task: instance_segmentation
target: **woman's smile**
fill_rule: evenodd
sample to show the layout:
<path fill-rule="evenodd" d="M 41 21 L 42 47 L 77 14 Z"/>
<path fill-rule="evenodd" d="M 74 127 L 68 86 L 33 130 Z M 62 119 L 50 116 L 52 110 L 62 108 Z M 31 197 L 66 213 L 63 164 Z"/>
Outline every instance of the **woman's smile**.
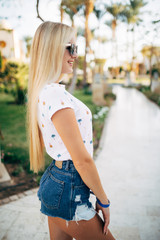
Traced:
<path fill-rule="evenodd" d="M 73 65 L 74 60 L 69 60 L 68 62 L 70 66 L 74 66 Z"/>

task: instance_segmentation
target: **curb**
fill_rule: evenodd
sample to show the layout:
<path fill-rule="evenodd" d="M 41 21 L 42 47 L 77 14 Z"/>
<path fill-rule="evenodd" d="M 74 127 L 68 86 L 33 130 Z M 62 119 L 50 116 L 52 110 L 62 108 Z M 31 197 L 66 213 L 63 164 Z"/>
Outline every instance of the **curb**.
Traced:
<path fill-rule="evenodd" d="M 39 188 L 39 187 L 35 188 L 32 189 L 28 190 L 27 190 L 21 193 L 16 194 L 9 197 L 8 198 L 0 199 L 0 206 L 4 205 L 11 202 L 18 200 L 24 197 L 29 196 L 37 192 Z"/>
<path fill-rule="evenodd" d="M 107 126 L 108 120 L 109 116 L 110 118 L 110 114 L 111 106 L 110 108 L 104 122 L 104 126 L 102 131 L 101 136 L 99 143 L 99 146 L 94 155 L 94 160 L 96 161 L 99 155 L 103 148 L 106 134 L 105 134 Z M 113 107 L 113 104 L 112 105 Z"/>

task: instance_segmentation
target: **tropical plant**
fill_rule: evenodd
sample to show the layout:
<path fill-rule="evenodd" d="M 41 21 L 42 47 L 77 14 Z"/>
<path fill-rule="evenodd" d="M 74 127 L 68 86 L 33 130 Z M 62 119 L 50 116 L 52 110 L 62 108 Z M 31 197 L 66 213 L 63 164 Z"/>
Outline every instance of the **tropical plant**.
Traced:
<path fill-rule="evenodd" d="M 15 62 L 7 62 L 6 65 L 5 69 L 2 76 L 1 77 L 1 82 L 4 86 L 4 90 L 6 93 L 10 93 L 14 96 L 16 104 L 24 104 L 26 101 L 26 94 L 28 75 L 28 64 L 21 63 Z"/>
<path fill-rule="evenodd" d="M 116 29 L 118 24 L 118 20 L 122 15 L 123 10 L 124 12 L 125 7 L 126 6 L 120 3 L 112 3 L 112 1 L 110 5 L 106 4 L 105 3 L 105 8 L 108 13 L 112 16 L 112 20 L 110 21 L 111 22 L 107 21 L 104 23 L 108 25 L 111 27 L 112 31 L 112 59 L 115 59 L 114 67 L 118 65 L 118 48 L 116 34 Z"/>
<path fill-rule="evenodd" d="M 106 13 L 106 10 L 105 10 L 103 2 L 99 1 L 97 1 L 94 6 L 94 10 L 93 11 L 98 21 L 98 24 L 96 28 L 95 26 L 95 28 L 91 30 L 93 40 L 97 40 L 98 42 L 98 47 L 99 45 L 98 50 L 99 50 L 100 45 L 105 44 L 108 40 L 108 39 L 105 35 L 101 35 L 100 32 L 100 27 L 103 23 L 103 21 L 104 23 L 103 18 Z M 95 62 L 95 64 L 97 60 L 95 55 L 96 51 L 93 51 Z M 104 60 L 105 59 L 101 59 L 102 63 Z M 94 73 L 96 72 L 94 71 L 93 71 Z"/>
<path fill-rule="evenodd" d="M 150 82 L 150 89 L 152 85 L 152 78 L 153 72 L 152 74 L 153 66 L 152 61 L 153 57 L 156 59 L 157 67 L 160 63 L 160 47 L 157 47 L 152 45 L 150 46 L 144 46 L 141 51 L 141 52 L 145 59 L 145 56 L 149 61 L 149 66 Z"/>
<path fill-rule="evenodd" d="M 152 80 L 153 72 L 157 71 L 160 75 L 160 47 L 157 46 L 157 39 L 159 39 L 160 37 L 160 30 L 159 32 L 160 25 L 160 21 L 156 19 L 159 19 L 159 12 L 155 13 L 154 11 L 154 13 L 150 13 L 150 21 L 148 21 L 148 24 L 143 25 L 143 31 L 145 31 L 145 34 L 143 34 L 143 38 L 144 44 L 142 49 L 141 52 L 144 58 L 147 58 L 149 63 L 150 82 L 150 89 L 152 89 Z"/>
<path fill-rule="evenodd" d="M 98 21 L 98 26 L 91 31 L 94 32 L 97 30 L 99 30 L 103 16 L 105 15 L 106 11 L 104 8 L 104 4 L 103 3 L 101 4 L 98 2 L 96 2 L 94 6 L 93 12 L 95 15 Z M 101 41 L 100 38 L 99 41 Z"/>
<path fill-rule="evenodd" d="M 83 83 L 84 87 L 87 82 L 87 54 L 89 53 L 90 49 L 91 32 L 88 26 L 89 17 L 91 13 L 92 11 L 93 13 L 94 4 L 95 0 L 86 0 L 84 1 L 85 3 L 85 37 L 86 43 L 85 48 L 84 65 L 84 67 L 83 72 L 84 70 L 83 79 Z"/>
<path fill-rule="evenodd" d="M 148 3 L 143 1 L 145 0 L 129 0 L 129 4 L 126 5 L 124 10 L 123 10 L 121 14 L 124 16 L 126 21 L 128 25 L 128 32 L 131 25 L 132 37 L 132 68 L 133 66 L 133 62 L 135 58 L 135 26 L 140 24 L 142 21 L 142 19 L 138 16 L 140 16 L 140 12 L 141 8 L 145 6 Z"/>
<path fill-rule="evenodd" d="M 80 0 L 72 0 L 70 1 L 66 0 L 62 0 L 60 6 L 61 18 L 61 22 L 63 22 L 64 12 L 68 14 L 71 20 L 73 28 L 74 26 L 74 19 L 75 13 L 76 15 L 79 10 L 80 5 L 81 7 L 82 1 Z"/>

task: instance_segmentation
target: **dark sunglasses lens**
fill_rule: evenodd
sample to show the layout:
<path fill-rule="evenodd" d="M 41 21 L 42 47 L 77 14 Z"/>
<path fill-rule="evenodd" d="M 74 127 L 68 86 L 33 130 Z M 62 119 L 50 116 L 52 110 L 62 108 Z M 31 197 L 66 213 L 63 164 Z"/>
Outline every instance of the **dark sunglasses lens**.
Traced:
<path fill-rule="evenodd" d="M 72 56 L 74 53 L 74 46 L 72 44 L 71 48 L 71 52 L 70 52 Z"/>
<path fill-rule="evenodd" d="M 66 49 L 68 49 L 70 54 L 73 55 L 75 54 L 73 53 L 77 53 L 77 49 L 79 47 L 73 44 L 72 45 L 67 47 Z"/>

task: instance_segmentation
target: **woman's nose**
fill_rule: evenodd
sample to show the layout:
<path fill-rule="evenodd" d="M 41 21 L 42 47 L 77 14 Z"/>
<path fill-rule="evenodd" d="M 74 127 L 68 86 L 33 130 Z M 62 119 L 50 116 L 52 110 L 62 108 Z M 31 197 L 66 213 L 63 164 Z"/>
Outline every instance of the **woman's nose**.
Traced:
<path fill-rule="evenodd" d="M 74 59 L 77 59 L 78 57 L 78 55 L 75 51 L 73 55 L 70 56 Z"/>

